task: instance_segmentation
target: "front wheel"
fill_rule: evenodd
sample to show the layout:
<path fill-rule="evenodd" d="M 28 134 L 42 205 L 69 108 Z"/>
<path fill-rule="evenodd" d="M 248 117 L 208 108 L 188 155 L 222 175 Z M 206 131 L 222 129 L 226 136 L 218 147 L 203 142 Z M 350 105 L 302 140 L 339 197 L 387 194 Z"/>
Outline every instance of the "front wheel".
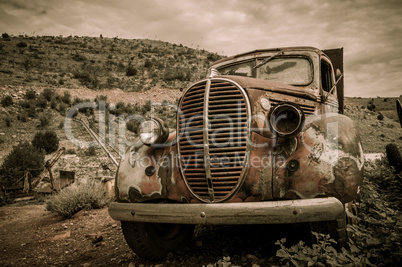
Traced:
<path fill-rule="evenodd" d="M 195 225 L 173 224 L 152 223 L 132 222 L 122 221 L 121 223 L 123 234 L 129 246 L 139 257 L 154 260 L 165 258 L 169 252 L 179 250 L 192 240 Z"/>

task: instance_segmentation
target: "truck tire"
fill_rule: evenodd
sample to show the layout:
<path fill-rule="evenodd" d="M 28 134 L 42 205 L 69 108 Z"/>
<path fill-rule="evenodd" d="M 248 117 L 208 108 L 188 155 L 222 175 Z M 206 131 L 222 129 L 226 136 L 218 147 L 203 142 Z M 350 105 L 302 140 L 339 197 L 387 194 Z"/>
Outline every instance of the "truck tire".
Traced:
<path fill-rule="evenodd" d="M 345 213 L 345 215 L 336 220 L 330 221 L 314 222 L 310 223 L 311 231 L 319 233 L 328 235 L 338 243 L 335 247 L 339 248 L 343 247 L 347 244 L 348 238 L 346 227 L 347 218 Z M 317 243 L 317 241 L 316 237 L 312 234 L 312 239 L 313 243 Z"/>
<path fill-rule="evenodd" d="M 390 166 L 394 166 L 397 172 L 401 171 L 402 169 L 402 160 L 401 155 L 398 148 L 396 144 L 392 143 L 386 145 L 386 152 L 388 160 Z"/>
<path fill-rule="evenodd" d="M 136 254 L 140 257 L 150 260 L 156 260 L 165 258 L 169 252 L 176 251 L 183 247 L 192 240 L 195 225 L 173 224 L 149 223 L 121 221 L 121 223 L 123 234 L 127 243 L 134 252 Z"/>

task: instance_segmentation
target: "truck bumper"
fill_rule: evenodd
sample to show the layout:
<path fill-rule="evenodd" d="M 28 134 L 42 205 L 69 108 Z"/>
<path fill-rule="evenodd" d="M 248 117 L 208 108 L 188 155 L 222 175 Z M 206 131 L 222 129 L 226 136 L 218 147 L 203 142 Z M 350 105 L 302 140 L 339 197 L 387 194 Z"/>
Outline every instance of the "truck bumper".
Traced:
<path fill-rule="evenodd" d="M 325 198 L 290 200 L 255 202 L 231 203 L 192 204 L 160 203 L 112 203 L 109 208 L 109 213 L 113 220 L 158 223 L 197 224 L 227 225 L 246 224 L 281 224 L 335 220 L 344 215 L 345 213 L 343 204 L 336 198 L 331 197 Z"/>

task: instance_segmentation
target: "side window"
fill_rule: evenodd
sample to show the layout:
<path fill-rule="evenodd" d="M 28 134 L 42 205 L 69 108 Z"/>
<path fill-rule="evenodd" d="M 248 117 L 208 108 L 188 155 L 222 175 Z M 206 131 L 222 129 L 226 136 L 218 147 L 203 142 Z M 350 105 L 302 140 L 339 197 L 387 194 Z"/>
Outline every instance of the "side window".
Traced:
<path fill-rule="evenodd" d="M 321 62 L 321 83 L 322 87 L 325 92 L 329 92 L 331 89 L 334 83 L 332 76 L 332 70 L 331 66 L 327 61 L 322 59 Z M 331 93 L 334 93 L 335 89 L 334 91 Z"/>

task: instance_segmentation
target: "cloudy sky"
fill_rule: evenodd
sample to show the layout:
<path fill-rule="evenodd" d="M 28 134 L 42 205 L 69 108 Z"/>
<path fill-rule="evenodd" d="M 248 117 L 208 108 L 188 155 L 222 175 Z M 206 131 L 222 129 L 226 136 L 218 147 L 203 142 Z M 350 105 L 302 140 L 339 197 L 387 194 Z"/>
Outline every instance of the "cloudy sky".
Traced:
<path fill-rule="evenodd" d="M 231 55 L 255 49 L 288 46 L 314 46 L 321 49 L 344 47 L 345 56 L 345 95 L 350 96 L 374 97 L 379 96 L 398 96 L 402 94 L 402 0 L 353 0 L 349 1 L 291 0 L 276 1 L 272 0 L 91 0 L 0 0 L 0 31 L 15 35 L 21 34 L 34 35 L 60 35 L 97 36 L 127 38 L 145 38 L 161 40 L 196 48 L 200 48 L 223 55 Z"/>

